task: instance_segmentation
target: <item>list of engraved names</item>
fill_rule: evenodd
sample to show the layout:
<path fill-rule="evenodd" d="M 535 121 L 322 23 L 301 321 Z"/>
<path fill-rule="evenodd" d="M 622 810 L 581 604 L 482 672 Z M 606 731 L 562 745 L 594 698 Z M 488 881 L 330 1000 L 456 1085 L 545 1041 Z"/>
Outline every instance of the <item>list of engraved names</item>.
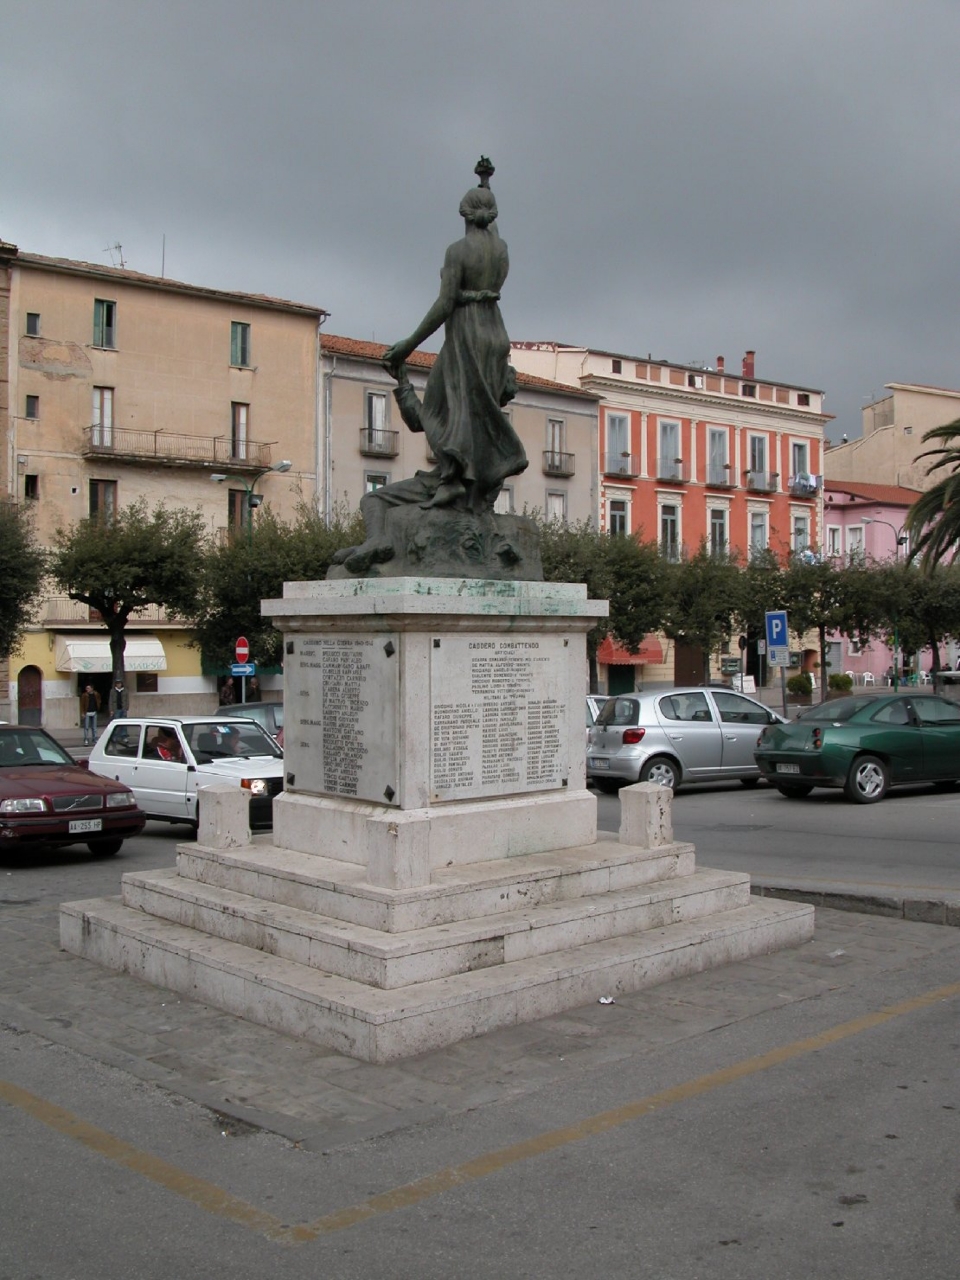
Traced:
<path fill-rule="evenodd" d="M 566 771 L 566 753 L 561 750 L 561 731 L 564 708 L 562 684 L 566 668 L 562 637 L 550 636 L 535 640 L 483 639 L 445 636 L 431 652 L 431 789 L 436 798 L 462 798 L 561 787 Z"/>
<path fill-rule="evenodd" d="M 389 684 L 396 670 L 396 660 L 385 659 L 381 637 L 304 637 L 298 646 L 295 705 L 287 712 L 295 718 L 297 763 L 296 789 L 350 797 L 383 799 L 384 780 L 396 786 L 396 761 L 385 760 L 391 740 L 387 722 L 393 720 L 394 697 L 384 698 L 384 680 Z"/>

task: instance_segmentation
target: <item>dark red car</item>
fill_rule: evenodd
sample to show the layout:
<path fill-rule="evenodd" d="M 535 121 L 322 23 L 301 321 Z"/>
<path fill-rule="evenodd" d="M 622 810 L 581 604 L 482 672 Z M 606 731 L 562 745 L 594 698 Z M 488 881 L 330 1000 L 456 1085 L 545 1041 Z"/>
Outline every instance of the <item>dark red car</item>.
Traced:
<path fill-rule="evenodd" d="M 63 845 L 83 843 L 94 853 L 114 854 L 119 851 L 125 838 L 141 832 L 146 820 L 128 786 L 90 773 L 79 765 L 46 731 L 36 727 L 0 725 L 0 852 L 32 845 Z"/>

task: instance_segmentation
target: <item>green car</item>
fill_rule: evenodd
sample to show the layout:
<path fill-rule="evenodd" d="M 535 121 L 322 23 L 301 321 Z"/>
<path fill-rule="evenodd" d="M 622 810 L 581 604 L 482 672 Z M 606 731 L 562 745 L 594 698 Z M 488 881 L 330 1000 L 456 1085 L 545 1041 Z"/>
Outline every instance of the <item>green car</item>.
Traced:
<path fill-rule="evenodd" d="M 765 727 L 759 736 L 755 756 L 762 776 L 788 798 L 804 798 L 816 787 L 842 788 L 847 799 L 859 803 L 873 803 L 882 799 L 892 785 L 925 782 L 951 788 L 960 778 L 960 705 L 936 694 L 888 690 L 884 694 L 852 696 L 816 705 L 794 721 Z"/>

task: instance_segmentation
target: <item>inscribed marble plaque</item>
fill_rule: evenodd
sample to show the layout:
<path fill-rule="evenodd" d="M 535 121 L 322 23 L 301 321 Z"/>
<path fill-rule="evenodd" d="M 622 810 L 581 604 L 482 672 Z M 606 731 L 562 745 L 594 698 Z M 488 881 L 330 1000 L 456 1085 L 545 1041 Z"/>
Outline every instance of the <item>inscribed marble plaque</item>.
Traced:
<path fill-rule="evenodd" d="M 294 649 L 285 656 L 286 706 L 285 763 L 289 789 L 299 792 L 347 797 L 394 804 L 399 787 L 399 758 L 397 716 L 399 693 L 399 637 L 381 633 L 369 636 L 302 635 L 289 642 Z"/>
<path fill-rule="evenodd" d="M 527 640 L 470 636 L 445 636 L 434 640 L 431 648 L 430 783 L 432 799 L 443 800 L 502 795 L 558 788 L 565 784 L 568 774 L 565 684 L 569 656 L 562 636 L 547 635 Z"/>

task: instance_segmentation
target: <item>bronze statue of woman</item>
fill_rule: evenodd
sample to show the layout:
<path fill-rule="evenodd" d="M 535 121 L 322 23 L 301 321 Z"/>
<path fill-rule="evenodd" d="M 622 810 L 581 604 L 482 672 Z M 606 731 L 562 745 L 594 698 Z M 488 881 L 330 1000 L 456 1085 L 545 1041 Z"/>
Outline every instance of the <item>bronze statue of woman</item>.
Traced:
<path fill-rule="evenodd" d="M 386 351 L 383 363 L 399 381 L 402 364 L 418 346 L 444 324 L 445 340 L 429 375 L 419 416 L 430 447 L 439 464 L 439 484 L 433 497 L 423 506 L 465 506 L 478 514 L 491 509 L 505 479 L 526 469 L 527 461 L 523 446 L 502 408 L 511 396 L 513 372 L 508 361 L 510 346 L 498 304 L 509 265 L 507 247 L 496 229 L 497 206 L 488 182 L 495 169 L 484 156 L 475 168 L 481 183 L 466 194 L 460 205 L 466 233 L 446 250 L 439 295 L 415 331 Z"/>
<path fill-rule="evenodd" d="M 510 345 L 497 302 L 509 268 L 507 248 L 496 228 L 497 206 L 488 182 L 495 169 L 484 156 L 475 168 L 481 182 L 461 200 L 460 212 L 465 222 L 465 235 L 446 250 L 439 296 L 411 335 L 388 349 L 382 363 L 398 382 L 395 394 L 403 421 L 413 431 L 424 432 L 437 466 L 365 494 L 360 503 L 367 537 L 362 545 L 337 551 L 333 562 L 350 574 L 364 574 L 394 557 L 396 549 L 386 528 L 389 508 L 411 505 L 454 510 L 490 520 L 493 506 L 505 480 L 528 466 L 523 446 L 502 408 L 516 393 L 516 373 L 508 361 Z M 443 346 L 429 374 L 422 403 L 409 382 L 404 364 L 411 353 L 443 324 L 446 328 Z"/>

